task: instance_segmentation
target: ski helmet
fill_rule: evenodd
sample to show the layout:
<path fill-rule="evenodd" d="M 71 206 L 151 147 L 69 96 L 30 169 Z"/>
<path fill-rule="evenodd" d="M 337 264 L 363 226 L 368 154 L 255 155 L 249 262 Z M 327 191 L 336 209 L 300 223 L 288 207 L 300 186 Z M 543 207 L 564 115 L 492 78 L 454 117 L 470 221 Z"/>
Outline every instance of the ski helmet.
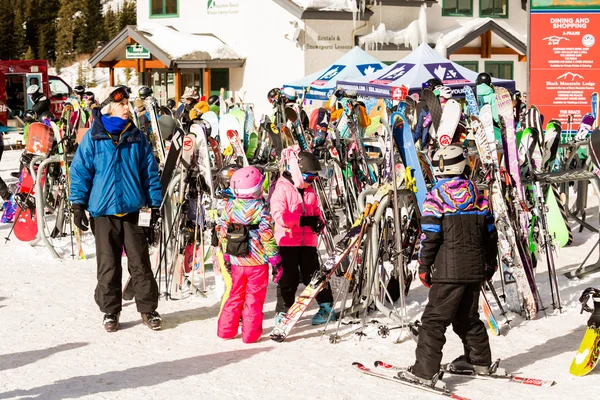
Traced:
<path fill-rule="evenodd" d="M 516 90 L 513 95 L 513 98 L 517 100 L 521 99 L 522 95 L 520 91 L 518 90 Z"/>
<path fill-rule="evenodd" d="M 432 90 L 439 86 L 443 86 L 443 82 L 438 78 L 431 78 L 422 84 L 422 88 L 424 89 L 426 88 Z"/>
<path fill-rule="evenodd" d="M 465 149 L 458 145 L 452 144 L 438 150 L 433 157 L 432 163 L 435 176 L 456 176 L 465 174 L 467 170 L 468 164 Z"/>
<path fill-rule="evenodd" d="M 168 99 L 166 104 L 169 109 L 172 109 L 176 107 L 176 103 L 174 99 Z"/>
<path fill-rule="evenodd" d="M 486 72 L 483 72 L 479 74 L 476 79 L 476 83 L 477 85 L 484 84 L 491 86 L 492 84 L 492 78 L 490 74 Z"/>
<path fill-rule="evenodd" d="M 26 110 L 24 113 L 23 117 L 24 121 L 28 123 L 35 122 L 37 121 L 37 117 L 36 113 L 31 110 Z"/>
<path fill-rule="evenodd" d="M 238 170 L 242 168 L 239 164 L 230 164 L 220 169 L 217 175 L 217 181 L 221 189 L 224 190 L 230 187 L 230 181 L 234 173 Z"/>
<path fill-rule="evenodd" d="M 207 102 L 209 106 L 214 105 L 220 106 L 220 101 L 219 96 L 215 95 L 211 95 L 208 99 Z"/>
<path fill-rule="evenodd" d="M 146 86 L 143 86 L 139 88 L 138 92 L 138 96 L 143 100 L 152 95 L 153 93 L 152 89 L 150 87 Z"/>
<path fill-rule="evenodd" d="M 230 182 L 230 186 L 234 195 L 240 199 L 257 199 L 262 197 L 262 188 L 265 178 L 264 174 L 261 173 L 260 170 L 253 166 L 248 166 L 235 171 L 231 177 Z"/>
<path fill-rule="evenodd" d="M 452 98 L 452 90 L 450 87 L 446 86 L 440 86 L 435 89 L 439 91 L 439 97 L 441 98 L 448 99 Z"/>
<path fill-rule="evenodd" d="M 273 104 L 278 100 L 280 93 L 280 89 L 276 88 L 272 88 L 268 93 L 267 97 L 270 103 Z"/>
<path fill-rule="evenodd" d="M 76 95 L 81 96 L 85 93 L 85 87 L 81 85 L 77 85 L 79 86 L 75 86 L 75 88 L 73 90 Z"/>
<path fill-rule="evenodd" d="M 303 151 L 298 152 L 298 165 L 300 169 L 301 173 L 305 174 L 307 173 L 314 174 L 318 174 L 322 168 L 318 159 L 315 155 L 309 152 Z"/>
<path fill-rule="evenodd" d="M 163 139 L 168 139 L 174 132 L 177 125 L 176 120 L 170 115 L 162 115 L 158 120 L 160 132 Z"/>

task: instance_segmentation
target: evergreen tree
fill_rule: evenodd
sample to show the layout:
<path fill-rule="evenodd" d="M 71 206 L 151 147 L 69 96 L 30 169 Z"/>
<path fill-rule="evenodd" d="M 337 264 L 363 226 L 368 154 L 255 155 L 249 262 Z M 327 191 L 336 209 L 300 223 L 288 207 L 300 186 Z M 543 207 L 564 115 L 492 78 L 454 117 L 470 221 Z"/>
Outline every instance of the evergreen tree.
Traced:
<path fill-rule="evenodd" d="M 13 34 L 12 38 L 15 54 L 15 58 L 22 59 L 24 58 L 26 50 L 25 43 L 24 4 L 24 0 L 18 0 L 13 3 L 15 10 L 15 14 L 13 26 Z"/>
<path fill-rule="evenodd" d="M 74 26 L 75 22 L 74 16 L 77 11 L 75 2 L 68 0 L 61 0 L 58 16 L 56 39 L 56 55 L 57 53 L 56 64 L 57 68 L 60 68 L 69 64 L 73 59 Z"/>
<path fill-rule="evenodd" d="M 83 0 L 82 3 L 82 21 L 79 25 L 80 29 L 76 46 L 78 54 L 90 54 L 96 51 L 99 42 L 105 42 L 105 32 L 104 25 L 98 22 L 103 20 L 102 11 L 102 5 L 101 0 Z"/>
<path fill-rule="evenodd" d="M 136 1 L 125 0 L 119 14 L 118 23 L 119 27 L 119 31 L 123 30 L 127 25 L 136 25 Z"/>
<path fill-rule="evenodd" d="M 118 18 L 116 12 L 110 7 L 106 12 L 104 18 L 104 30 L 109 40 L 118 34 L 119 30 L 118 22 Z"/>
<path fill-rule="evenodd" d="M 27 52 L 25 54 L 24 59 L 27 60 L 34 60 L 35 58 L 35 54 L 32 49 L 31 46 L 29 46 Z"/>
<path fill-rule="evenodd" d="M 3 12 L 2 18 L 0 18 L 0 37 L 5 38 L 4 40 L 0 40 L 0 59 L 11 59 L 18 58 L 18 54 L 16 54 L 15 48 L 13 40 L 15 11 L 13 6 L 9 0 L 0 0 L 0 8 Z"/>

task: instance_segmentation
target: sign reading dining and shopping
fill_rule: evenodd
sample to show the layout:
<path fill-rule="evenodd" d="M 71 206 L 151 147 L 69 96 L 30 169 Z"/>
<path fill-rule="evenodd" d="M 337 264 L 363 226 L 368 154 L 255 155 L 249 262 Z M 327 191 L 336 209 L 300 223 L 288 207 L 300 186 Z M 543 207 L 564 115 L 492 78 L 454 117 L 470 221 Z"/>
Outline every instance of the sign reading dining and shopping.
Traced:
<path fill-rule="evenodd" d="M 126 50 L 126 59 L 150 59 L 151 57 L 149 50 L 145 49 L 143 46 L 139 45 L 127 45 Z"/>
<path fill-rule="evenodd" d="M 557 12 L 532 12 L 530 22 L 530 79 L 529 102 L 536 105 L 547 121 L 557 119 L 563 124 L 563 132 L 567 129 L 567 117 L 572 114 L 575 125 L 581 120 L 584 114 L 591 111 L 591 94 L 597 90 L 600 79 L 600 46 L 597 42 L 600 37 L 600 13 L 561 10 Z"/>

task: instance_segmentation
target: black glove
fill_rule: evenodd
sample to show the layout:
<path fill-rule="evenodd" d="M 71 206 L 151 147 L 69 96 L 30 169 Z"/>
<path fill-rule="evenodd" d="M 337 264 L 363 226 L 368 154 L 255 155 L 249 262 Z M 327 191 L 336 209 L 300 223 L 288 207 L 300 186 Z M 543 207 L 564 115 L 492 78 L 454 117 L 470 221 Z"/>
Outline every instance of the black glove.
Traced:
<path fill-rule="evenodd" d="M 150 226 L 153 227 L 155 226 L 158 221 L 160 217 L 160 208 L 152 208 L 151 211 L 151 219 Z"/>
<path fill-rule="evenodd" d="M 316 227 L 316 231 L 314 228 L 313 231 L 318 234 L 322 232 L 326 226 L 323 220 L 319 218 Z"/>
<path fill-rule="evenodd" d="M 492 265 L 486 265 L 485 274 L 485 280 L 487 281 L 491 281 L 492 278 L 498 269 L 498 265 L 496 264 Z"/>
<path fill-rule="evenodd" d="M 77 228 L 84 232 L 88 230 L 89 221 L 86 215 L 85 206 L 81 204 L 72 204 L 73 214 L 73 222 Z"/>
<path fill-rule="evenodd" d="M 157 223 L 160 217 L 160 208 L 151 208 L 151 218 L 149 227 L 143 227 L 149 246 L 153 246 L 156 245 L 160 236 L 159 234 L 160 230 L 157 226 Z"/>
<path fill-rule="evenodd" d="M 300 219 L 300 226 L 303 227 L 305 226 L 310 227 L 313 232 L 318 232 L 318 228 L 320 223 L 321 223 L 320 218 L 317 216 L 301 216 Z"/>

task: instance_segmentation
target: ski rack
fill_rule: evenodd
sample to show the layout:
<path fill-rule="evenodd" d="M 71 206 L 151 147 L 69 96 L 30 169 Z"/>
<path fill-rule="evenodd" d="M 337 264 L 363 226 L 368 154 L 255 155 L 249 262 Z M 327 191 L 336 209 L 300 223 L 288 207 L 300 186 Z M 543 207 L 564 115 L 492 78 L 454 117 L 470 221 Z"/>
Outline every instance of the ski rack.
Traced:
<path fill-rule="evenodd" d="M 373 223 L 368 234 L 366 235 L 365 249 L 363 255 L 363 269 L 366 268 L 366 274 L 367 280 L 365 285 L 366 291 L 362 296 L 363 300 L 340 311 L 338 318 L 342 318 L 345 315 L 358 313 L 361 311 L 368 311 L 368 308 L 372 305 L 385 316 L 389 318 L 399 325 L 398 328 L 410 328 L 413 324 L 407 323 L 404 315 L 394 306 L 386 286 L 381 284 L 381 279 L 377 263 L 380 251 L 379 242 L 379 231 L 377 227 L 390 203 L 389 192 L 382 199 L 378 206 L 377 210 L 373 216 Z M 359 194 L 357 203 L 360 213 L 364 212 L 367 195 L 372 195 L 377 192 L 377 188 L 369 188 L 364 190 Z M 389 300 L 392 305 L 393 309 L 384 304 L 380 299 L 380 294 L 378 293 L 381 288 L 385 297 Z M 407 189 L 396 189 L 402 197 L 414 196 L 414 193 Z M 397 254 L 396 257 L 401 257 L 401 254 Z M 395 250 L 400 253 L 402 250 Z"/>
<path fill-rule="evenodd" d="M 42 240 L 50 252 L 55 259 L 59 259 L 61 258 L 54 247 L 51 243 L 46 234 L 45 223 L 45 211 L 43 202 L 44 194 L 40 177 L 48 164 L 60 162 L 61 155 L 48 156 L 37 156 L 32 158 L 30 165 L 30 172 L 34 180 L 36 193 L 34 197 L 35 198 L 37 218 L 38 234 L 36 238 L 29 244 L 32 246 L 36 246 Z M 35 168 L 35 164 L 43 159 L 39 166 L 36 174 Z"/>
<path fill-rule="evenodd" d="M 578 182 L 580 188 L 585 187 L 585 190 L 579 190 L 577 202 L 578 209 L 575 214 L 571 213 L 568 206 L 568 189 L 564 191 L 567 198 L 565 208 L 568 216 L 574 219 L 581 225 L 581 230 L 584 227 L 595 233 L 599 233 L 599 230 L 585 222 L 585 199 L 582 197 L 587 197 L 587 185 L 589 181 L 596 189 L 600 188 L 600 177 L 590 170 L 589 156 L 581 168 L 549 173 L 534 174 L 531 180 L 523 183 L 526 184 L 537 182 L 544 184 L 566 184 L 572 182 Z M 598 261 L 592 264 L 586 266 L 585 263 L 600 244 L 600 236 L 594 246 L 587 255 L 579 267 L 565 275 L 569 278 L 581 277 L 590 273 L 600 270 L 600 251 Z M 576 148 L 583 144 L 563 144 L 562 147 L 571 147 L 573 148 L 570 156 L 567 161 L 566 165 L 569 165 L 576 152 Z M 582 213 L 582 220 L 576 216 L 577 213 Z M 597 193 L 600 199 L 600 192 Z"/>

